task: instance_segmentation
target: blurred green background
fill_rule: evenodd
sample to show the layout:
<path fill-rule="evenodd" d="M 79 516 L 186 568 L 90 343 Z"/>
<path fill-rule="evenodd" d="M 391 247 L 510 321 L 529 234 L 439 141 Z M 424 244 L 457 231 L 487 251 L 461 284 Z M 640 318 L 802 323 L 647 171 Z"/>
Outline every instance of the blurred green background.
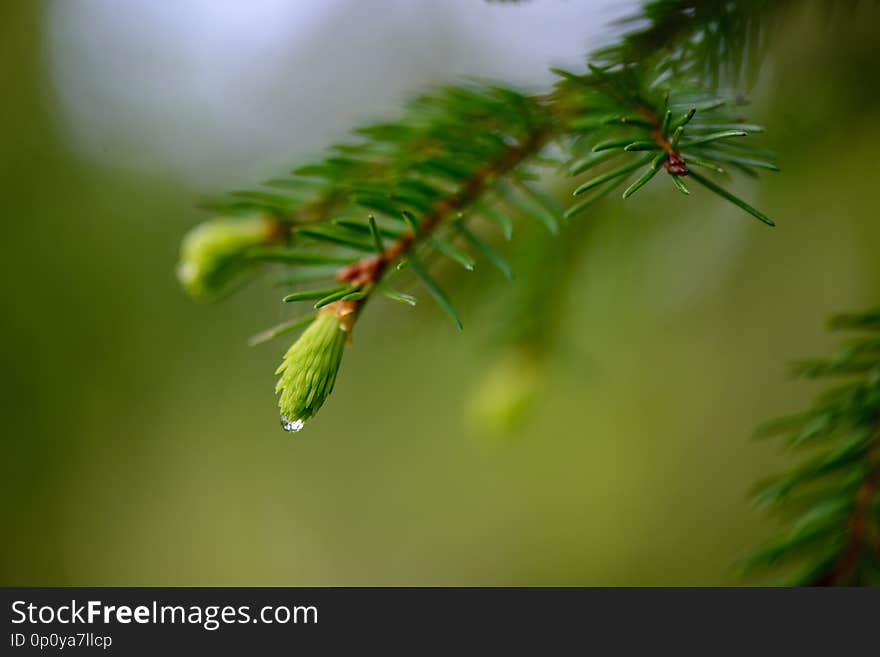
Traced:
<path fill-rule="evenodd" d="M 572 23 L 570 12 L 592 12 L 596 23 L 568 40 L 572 56 L 598 44 L 612 3 L 536 2 L 534 7 L 486 7 L 476 1 L 437 4 L 388 2 L 369 10 L 339 0 L 317 21 L 298 20 L 301 48 L 266 50 L 236 60 L 236 43 L 259 43 L 261 22 L 227 20 L 242 36 L 228 41 L 232 55 L 190 69 L 176 42 L 192 33 L 157 29 L 149 41 L 124 31 L 176 5 L 77 0 L 65 3 L 5 2 L 0 9 L 0 190 L 4 303 L 0 347 L 3 366 L 2 585 L 703 585 L 740 583 L 732 563 L 775 528 L 749 506 L 747 493 L 754 481 L 786 463 L 773 446 L 749 440 L 757 423 L 805 404 L 816 389 L 785 380 L 785 361 L 828 352 L 834 341 L 822 329 L 827 314 L 877 304 L 879 292 L 876 152 L 880 146 L 877 68 L 879 10 L 868 6 L 830 20 L 810 8 L 785 24 L 753 96 L 751 118 L 768 126 L 767 143 L 779 151 L 783 173 L 736 186 L 779 223 L 775 231 L 705 193 L 687 199 L 658 183 L 625 204 L 612 199 L 591 216 L 565 303 L 556 308 L 563 325 L 535 410 L 513 437 L 501 440 L 475 432 L 462 411 L 495 355 L 487 348 L 503 318 L 504 283 L 490 270 L 480 273 L 476 291 L 452 284 L 467 327 L 458 335 L 427 299 L 412 311 L 380 300 L 364 314 L 332 398 L 308 429 L 292 437 L 279 429 L 272 388 L 284 341 L 250 350 L 245 337 L 279 320 L 281 294 L 266 281 L 218 305 L 196 305 L 179 290 L 173 273 L 182 232 L 206 216 L 194 207 L 205 195 L 256 182 L 341 135 L 353 120 L 388 114 L 407 94 L 463 74 L 505 74 L 506 30 L 533 30 L 536 43 L 555 44 L 554 28 Z M 220 96 L 174 106 L 182 89 L 202 90 L 201 70 L 235 83 L 225 92 L 250 103 L 229 108 Z M 526 84 L 549 83 L 544 68 L 563 54 L 511 45 L 516 66 L 530 61 Z M 353 11 L 383 27 L 351 47 L 332 37 Z M 346 75 L 366 43 L 380 53 Z M 211 20 L 211 2 L 200 6 L 187 20 Z M 552 14 L 544 27 L 525 12 Z M 202 32 L 226 44 L 211 22 Z"/>

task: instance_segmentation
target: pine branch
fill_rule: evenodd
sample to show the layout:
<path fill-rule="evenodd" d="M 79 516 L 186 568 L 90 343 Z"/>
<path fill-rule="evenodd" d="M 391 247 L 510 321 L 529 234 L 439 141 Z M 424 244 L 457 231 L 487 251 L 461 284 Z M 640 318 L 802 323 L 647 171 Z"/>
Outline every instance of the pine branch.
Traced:
<path fill-rule="evenodd" d="M 574 192 L 576 196 L 630 176 L 638 169 L 646 166 L 641 173 L 623 192 L 623 199 L 630 197 L 651 181 L 662 165 L 680 192 L 689 193 L 682 179 L 690 174 L 701 185 L 771 226 L 776 225 L 770 218 L 704 175 L 692 171 L 688 162 L 717 174 L 725 174 L 724 166 L 729 162 L 748 175 L 757 176 L 757 168 L 778 170 L 775 164 L 757 159 L 760 151 L 735 141 L 762 129 L 758 126 L 743 124 L 739 115 L 732 111 L 736 101 L 717 97 L 685 87 L 657 89 L 654 71 L 635 65 L 620 65 L 613 70 L 591 66 L 591 74 L 578 75 L 558 70 L 565 80 L 559 86 L 569 115 L 568 124 L 578 138 L 572 148 L 574 156 L 569 168 L 570 175 L 578 175 L 606 164 L 609 160 L 631 153 L 630 162 L 604 171 L 576 188 Z M 583 202 L 573 205 L 565 214 L 569 217 L 575 216 L 591 205 Z"/>
<path fill-rule="evenodd" d="M 440 198 L 415 227 L 376 255 L 362 259 L 341 269 L 337 276 L 337 281 L 349 283 L 362 289 L 371 289 L 381 278 L 388 266 L 410 253 L 439 227 L 443 221 L 465 209 L 484 194 L 487 188 L 495 179 L 508 173 L 526 159 L 539 151 L 546 141 L 549 132 L 539 129 L 530 133 L 524 142 L 505 149 L 496 161 L 488 163 L 466 179 L 461 189 L 455 193 Z M 354 312 L 367 301 L 368 296 L 350 303 L 349 312 Z"/>
<path fill-rule="evenodd" d="M 859 485 L 853 497 L 852 511 L 847 522 L 847 536 L 845 548 L 828 570 L 807 583 L 812 586 L 836 586 L 850 583 L 859 584 L 862 576 L 857 573 L 860 563 L 862 550 L 877 552 L 872 560 L 880 561 L 880 542 L 872 542 L 870 534 L 876 532 L 877 512 L 874 508 L 880 484 L 880 446 L 880 437 L 875 433 L 873 446 L 867 456 L 867 461 L 873 465 L 870 469 L 871 474 Z M 873 568 L 875 579 L 880 570 L 875 563 Z M 865 576 L 865 583 L 870 583 L 869 576 Z"/>
<path fill-rule="evenodd" d="M 837 328 L 867 331 L 831 359 L 802 362 L 794 366 L 800 376 L 810 379 L 843 378 L 848 381 L 830 390 L 808 411 L 769 423 L 758 432 L 763 436 L 781 436 L 790 449 L 811 452 L 811 456 L 789 473 L 779 476 L 762 486 L 756 498 L 758 504 L 794 518 L 787 534 L 752 555 L 744 564 L 750 568 L 774 568 L 790 564 L 799 564 L 803 572 L 792 582 L 801 586 L 880 585 L 880 323 L 876 312 L 836 317 L 832 324 Z"/>
<path fill-rule="evenodd" d="M 671 43 L 692 38 L 697 30 L 720 29 L 700 12 L 691 32 L 669 30 L 669 51 L 662 56 L 635 57 L 635 43 L 648 37 L 624 36 L 618 47 L 601 51 L 583 75 L 559 70 L 560 79 L 551 93 L 531 96 L 497 85 L 452 86 L 416 99 L 399 120 L 355 129 L 356 140 L 331 147 L 326 158 L 268 182 L 260 189 L 235 192 L 209 206 L 230 215 L 204 224 L 184 239 L 179 273 L 188 290 L 200 298 L 216 298 L 237 287 L 268 263 L 284 264 L 298 275 L 285 278 L 295 287 L 284 296 L 285 303 L 310 302 L 319 314 L 287 353 L 279 372 L 280 404 L 285 428 L 297 430 L 316 413 L 331 390 L 341 358 L 340 333 L 349 337 L 358 315 L 377 291 L 394 300 L 412 304 L 415 299 L 392 290 L 386 284 L 401 271 L 410 270 L 459 327 L 462 323 L 445 290 L 428 274 L 428 258 L 445 257 L 468 269 L 479 268 L 478 259 L 452 242 L 456 237 L 510 279 L 513 273 L 502 256 L 466 225 L 477 215 L 497 224 L 509 238 L 513 224 L 508 211 L 526 216 L 557 234 L 564 219 L 574 218 L 611 191 L 623 187 L 623 198 L 632 197 L 664 170 L 680 193 L 690 194 L 683 178 L 690 176 L 702 186 L 772 226 L 768 217 L 709 178 L 731 167 L 754 177 L 759 169 L 776 169 L 760 150 L 738 140 L 758 127 L 743 123 L 736 98 L 722 99 L 701 89 L 691 74 L 704 46 L 671 48 Z M 571 175 L 594 174 L 573 191 L 580 198 L 562 217 L 529 181 L 545 166 L 550 144 L 563 149 Z M 673 20 L 672 2 L 653 2 L 644 9 L 656 32 Z M 293 320 L 258 337 L 281 335 L 298 322 Z M 693 165 L 707 169 L 707 176 L 691 170 Z M 688 15 L 691 1 L 679 8 Z"/>
<path fill-rule="evenodd" d="M 552 134 L 540 99 L 527 98 L 505 89 L 449 88 L 442 96 L 426 97 L 416 103 L 418 111 L 409 123 L 378 125 L 361 131 L 369 137 L 360 150 L 377 159 L 372 167 L 364 157 L 354 180 L 347 179 L 348 171 L 340 172 L 338 159 L 306 169 L 306 173 L 323 175 L 337 184 L 348 186 L 352 205 L 372 211 L 365 222 L 350 217 L 311 227 L 292 224 L 293 248 L 269 247 L 248 252 L 251 260 L 288 260 L 306 264 L 340 263 L 333 287 L 304 290 L 285 296 L 285 302 L 314 300 L 323 324 L 332 315 L 340 332 L 350 333 L 361 310 L 377 290 L 398 301 L 412 302 L 408 297 L 389 291 L 384 281 L 405 265 L 420 277 L 427 290 L 461 327 L 460 320 L 448 298 L 419 262 L 426 253 L 447 256 L 472 268 L 473 258 L 436 234 L 441 230 L 457 230 L 497 266 L 503 261 L 465 227 L 465 221 L 477 212 L 486 214 L 485 207 L 471 207 L 505 176 L 529 175 L 515 170 L 528 159 L 537 156 Z M 281 381 L 283 425 L 289 430 L 300 430 L 333 387 L 324 386 L 305 404 L 296 396 L 284 394 L 288 387 L 306 381 L 328 379 L 326 373 L 295 374 L 300 367 L 339 366 L 338 359 L 325 360 L 294 346 L 285 358 Z M 331 246 L 331 251 L 305 252 L 296 245 L 304 240 Z M 379 224 L 374 214 L 405 224 L 402 230 Z M 355 258 L 344 254 L 349 251 L 366 251 L 371 254 Z M 438 114 L 425 116 L 424 107 L 439 109 Z M 462 157 L 461 143 L 471 156 Z M 458 151 L 458 157 L 452 160 L 448 154 Z M 489 216 L 499 216 L 496 209 Z"/>

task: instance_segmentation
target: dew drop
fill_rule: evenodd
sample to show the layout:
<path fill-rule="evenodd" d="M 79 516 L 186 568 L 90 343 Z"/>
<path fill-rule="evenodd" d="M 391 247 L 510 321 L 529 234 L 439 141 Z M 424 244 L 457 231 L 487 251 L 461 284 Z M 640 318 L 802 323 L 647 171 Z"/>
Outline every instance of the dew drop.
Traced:
<path fill-rule="evenodd" d="M 288 432 L 298 432 L 302 429 L 304 425 L 304 421 L 302 419 L 298 419 L 291 421 L 287 416 L 282 414 L 280 418 L 283 429 Z"/>

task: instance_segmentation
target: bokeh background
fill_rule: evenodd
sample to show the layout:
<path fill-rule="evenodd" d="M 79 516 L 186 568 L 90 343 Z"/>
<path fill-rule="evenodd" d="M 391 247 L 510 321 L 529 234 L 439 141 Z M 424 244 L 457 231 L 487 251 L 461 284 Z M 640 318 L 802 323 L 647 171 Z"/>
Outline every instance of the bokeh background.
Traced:
<path fill-rule="evenodd" d="M 462 413 L 494 359 L 493 336 L 504 320 L 505 283 L 487 269 L 473 286 L 447 275 L 467 328 L 459 335 L 427 300 L 412 310 L 380 301 L 363 316 L 332 399 L 301 435 L 289 436 L 279 429 L 272 389 L 283 342 L 248 349 L 245 337 L 279 320 L 280 294 L 267 280 L 219 305 L 198 305 L 184 296 L 173 277 L 178 245 L 184 231 L 207 216 L 195 207 L 205 197 L 282 172 L 364 120 L 393 115 L 403 99 L 428 86 L 469 75 L 502 79 L 539 89 L 550 83 L 549 65 L 581 66 L 583 53 L 614 37 L 606 23 L 634 8 L 634 2 L 537 0 L 511 6 L 474 0 L 290 0 L 127 0 L 12 1 L 0 5 L 0 206 L 2 213 L 2 508 L 0 583 L 34 585 L 698 585 L 742 583 L 731 564 L 776 528 L 747 503 L 751 484 L 787 463 L 773 446 L 749 440 L 755 424 L 808 402 L 816 389 L 785 380 L 786 360 L 826 353 L 835 342 L 822 329 L 828 313 L 874 305 L 880 298 L 877 203 L 880 132 L 877 79 L 880 13 L 873 2 L 830 20 L 809 3 L 783 26 L 753 94 L 752 118 L 769 126 L 765 141 L 779 152 L 784 173 L 736 186 L 780 224 L 774 231 L 706 193 L 687 199 L 658 183 L 624 204 L 611 200 L 588 216 L 565 300 L 556 307 L 562 328 L 542 382 L 539 402 L 510 437 L 486 436 Z M 517 239 L 506 248 L 517 265 Z"/>

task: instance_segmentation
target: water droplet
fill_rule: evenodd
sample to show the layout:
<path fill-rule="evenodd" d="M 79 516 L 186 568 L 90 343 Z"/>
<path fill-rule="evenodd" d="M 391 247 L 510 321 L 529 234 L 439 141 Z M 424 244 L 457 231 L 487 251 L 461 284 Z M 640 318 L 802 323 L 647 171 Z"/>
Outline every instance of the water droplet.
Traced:
<path fill-rule="evenodd" d="M 297 432 L 301 430 L 304 425 L 304 421 L 301 419 L 297 419 L 292 421 L 286 416 L 282 414 L 280 418 L 283 429 L 288 432 Z"/>

